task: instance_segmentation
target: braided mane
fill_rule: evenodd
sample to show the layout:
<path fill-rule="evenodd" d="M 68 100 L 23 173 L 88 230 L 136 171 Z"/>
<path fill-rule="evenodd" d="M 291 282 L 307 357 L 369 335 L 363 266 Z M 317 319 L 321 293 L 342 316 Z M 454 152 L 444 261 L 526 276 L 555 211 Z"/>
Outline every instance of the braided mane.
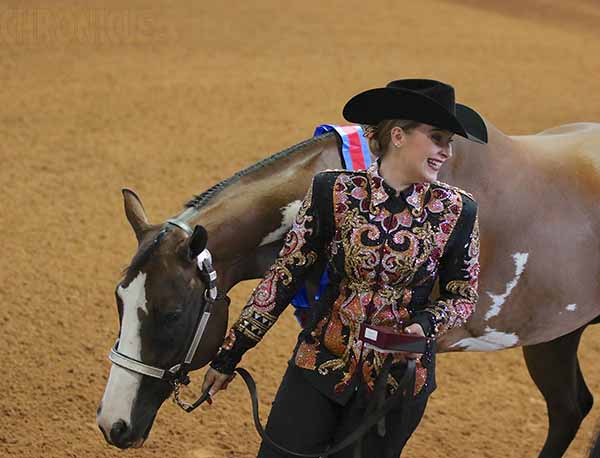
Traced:
<path fill-rule="evenodd" d="M 309 146 L 322 141 L 335 133 L 328 133 L 317 137 L 314 137 L 292 146 L 258 162 L 236 173 L 230 177 L 214 185 L 204 192 L 195 196 L 186 203 L 184 207 L 192 207 L 196 209 L 200 209 L 223 190 L 236 182 L 241 178 L 247 175 L 270 165 L 280 159 L 287 157 L 304 149 Z"/>

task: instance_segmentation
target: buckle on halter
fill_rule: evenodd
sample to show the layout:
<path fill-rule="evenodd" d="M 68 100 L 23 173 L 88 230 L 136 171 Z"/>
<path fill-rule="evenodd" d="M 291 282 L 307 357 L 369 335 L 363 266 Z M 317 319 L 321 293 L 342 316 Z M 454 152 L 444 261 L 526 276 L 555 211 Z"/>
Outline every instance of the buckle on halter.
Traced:
<path fill-rule="evenodd" d="M 191 382 L 186 370 L 185 372 L 183 369 L 184 365 L 180 363 L 175 365 L 165 372 L 165 379 L 172 384 L 178 384 L 187 385 Z"/>

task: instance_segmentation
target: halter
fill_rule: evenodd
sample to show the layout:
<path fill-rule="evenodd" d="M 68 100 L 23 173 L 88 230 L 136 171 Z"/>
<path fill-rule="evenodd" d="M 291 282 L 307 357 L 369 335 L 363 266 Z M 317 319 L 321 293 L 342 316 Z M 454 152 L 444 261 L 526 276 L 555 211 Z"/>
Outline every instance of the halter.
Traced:
<path fill-rule="evenodd" d="M 108 356 L 110 361 L 116 365 L 132 372 L 165 381 L 172 385 L 174 393 L 174 402 L 187 412 L 191 412 L 209 397 L 205 392 L 193 405 L 180 400 L 181 385 L 187 385 L 190 381 L 188 374 L 191 368 L 191 363 L 201 340 L 211 315 L 212 307 L 218 298 L 217 284 L 217 274 L 212 265 L 212 256 L 209 250 L 205 248 L 196 258 L 197 267 L 208 276 L 208 284 L 204 293 L 204 304 L 200 312 L 195 332 L 183 362 L 178 363 L 167 369 L 150 366 L 121 353 L 118 350 L 119 338 L 115 343 Z M 190 236 L 193 232 L 189 225 L 182 220 L 182 214 L 179 218 L 169 219 L 166 223 L 180 228 Z"/>

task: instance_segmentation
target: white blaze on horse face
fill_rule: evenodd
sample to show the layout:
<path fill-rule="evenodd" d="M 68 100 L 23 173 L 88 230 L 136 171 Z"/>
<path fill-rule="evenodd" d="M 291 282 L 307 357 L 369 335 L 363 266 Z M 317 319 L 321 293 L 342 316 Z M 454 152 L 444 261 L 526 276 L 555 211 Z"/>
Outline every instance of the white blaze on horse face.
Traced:
<path fill-rule="evenodd" d="M 570 304 L 566 306 L 566 310 L 569 311 L 575 311 L 576 309 L 576 304 Z"/>
<path fill-rule="evenodd" d="M 289 230 L 292 226 L 294 220 L 300 208 L 302 202 L 300 200 L 296 200 L 281 208 L 282 217 L 282 221 L 280 227 L 265 236 L 258 246 L 262 246 L 281 239 Z"/>
<path fill-rule="evenodd" d="M 102 401 L 102 406 L 97 419 L 98 424 L 105 433 L 109 432 L 116 421 L 123 420 L 129 425 L 131 424 L 131 413 L 142 377 L 141 375 L 112 364 L 111 370 Z M 141 324 L 138 314 L 140 309 L 147 313 L 145 288 L 146 274 L 140 271 L 133 281 L 125 288 L 121 286 L 116 290 L 123 304 L 121 330 L 118 351 L 129 357 L 139 361 L 141 357 L 141 341 L 140 334 Z"/>
<path fill-rule="evenodd" d="M 506 333 L 498 331 L 489 327 L 486 327 L 485 334 L 479 337 L 462 339 L 450 346 L 463 348 L 467 351 L 480 351 L 484 352 L 495 351 L 513 347 L 517 345 L 519 341 L 519 339 L 517 335 L 513 333 Z"/>
<path fill-rule="evenodd" d="M 515 277 L 511 281 L 507 283 L 505 291 L 503 294 L 496 295 L 488 291 L 487 293 L 491 298 L 493 302 L 485 316 L 485 321 L 499 314 L 503 305 L 510 294 L 517 284 L 525 268 L 526 262 L 527 264 L 529 253 L 516 253 L 512 255 L 515 265 Z"/>

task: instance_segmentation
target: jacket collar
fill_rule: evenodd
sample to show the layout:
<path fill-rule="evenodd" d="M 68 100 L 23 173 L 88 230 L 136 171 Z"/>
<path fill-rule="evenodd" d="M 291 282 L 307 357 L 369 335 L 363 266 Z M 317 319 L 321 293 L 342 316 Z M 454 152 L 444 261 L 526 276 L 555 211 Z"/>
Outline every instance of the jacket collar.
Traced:
<path fill-rule="evenodd" d="M 374 161 L 367 170 L 367 174 L 371 190 L 371 203 L 373 207 L 379 206 L 385 202 L 390 198 L 395 198 L 393 192 L 393 188 L 387 184 L 379 173 L 379 161 Z M 421 183 L 414 183 L 400 192 L 400 196 L 408 205 L 414 209 L 415 213 L 420 214 L 424 207 L 426 194 L 430 187 L 430 183 L 425 182 Z"/>

